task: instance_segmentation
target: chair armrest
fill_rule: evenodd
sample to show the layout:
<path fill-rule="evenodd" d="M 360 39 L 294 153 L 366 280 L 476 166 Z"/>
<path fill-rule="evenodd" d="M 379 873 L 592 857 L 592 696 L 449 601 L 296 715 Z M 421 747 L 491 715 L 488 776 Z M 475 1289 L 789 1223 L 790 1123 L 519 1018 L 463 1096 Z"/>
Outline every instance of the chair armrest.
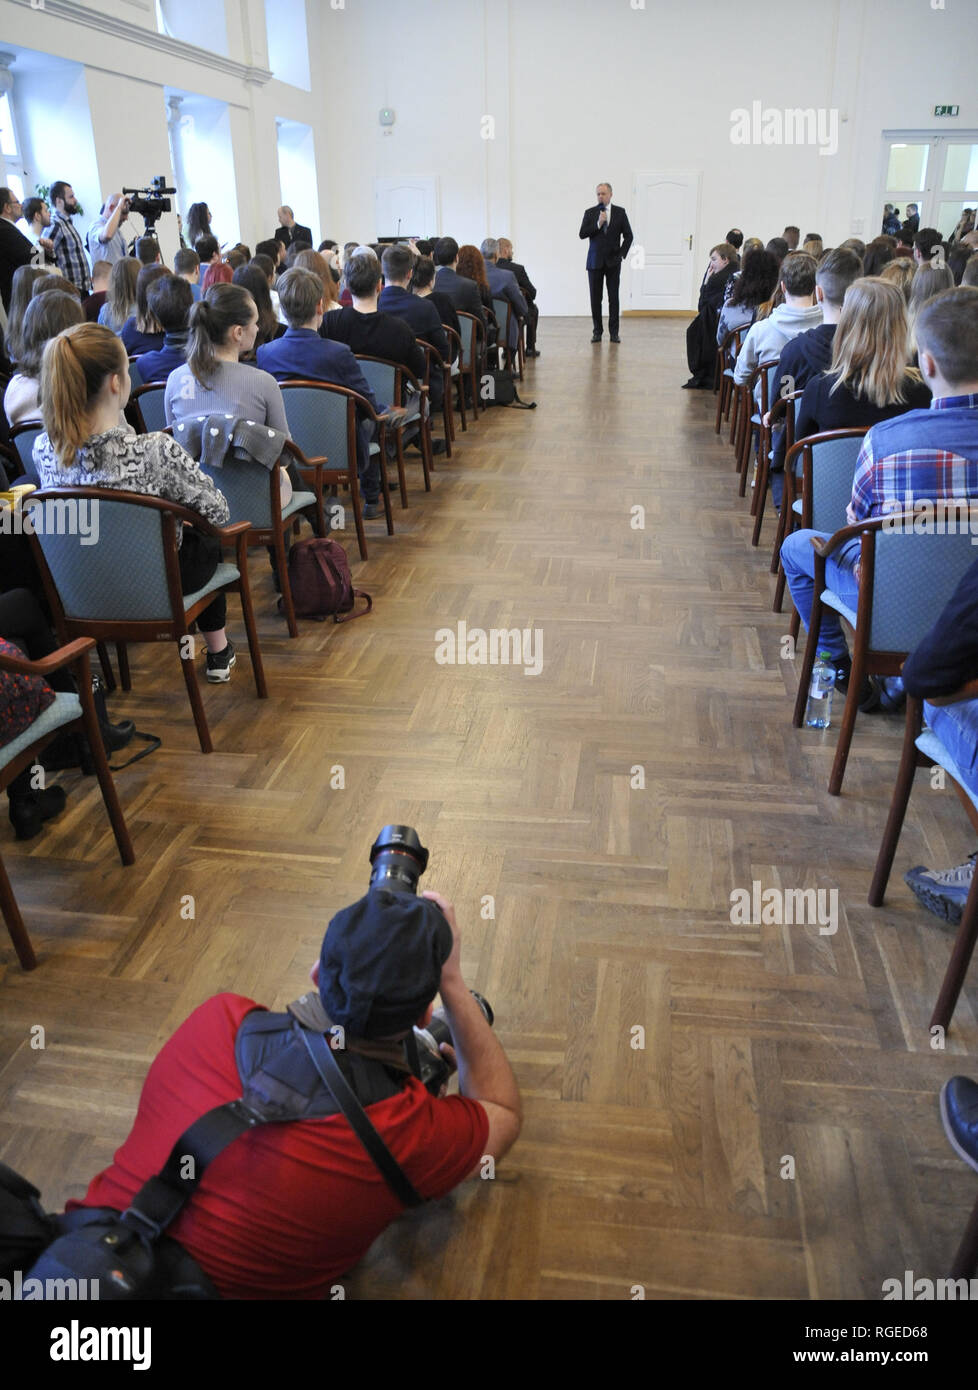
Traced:
<path fill-rule="evenodd" d="M 247 533 L 251 528 L 251 522 L 246 520 L 220 527 L 214 525 L 201 518 L 205 524 L 199 527 L 194 523 L 195 528 L 218 538 L 222 546 L 235 542 L 239 536 Z"/>
<path fill-rule="evenodd" d="M 915 514 L 911 512 L 895 512 L 849 525 L 839 530 L 826 540 L 812 536 L 812 545 L 818 555 L 827 558 L 836 550 L 850 540 L 868 533 L 878 532 L 885 527 L 895 529 L 909 529 L 912 533 Z"/>
<path fill-rule="evenodd" d="M 45 677 L 75 662 L 80 657 L 95 647 L 95 641 L 91 638 L 78 638 L 56 650 L 45 657 L 35 661 L 24 658 L 16 658 L 0 652 L 0 670 L 20 675 Z"/>

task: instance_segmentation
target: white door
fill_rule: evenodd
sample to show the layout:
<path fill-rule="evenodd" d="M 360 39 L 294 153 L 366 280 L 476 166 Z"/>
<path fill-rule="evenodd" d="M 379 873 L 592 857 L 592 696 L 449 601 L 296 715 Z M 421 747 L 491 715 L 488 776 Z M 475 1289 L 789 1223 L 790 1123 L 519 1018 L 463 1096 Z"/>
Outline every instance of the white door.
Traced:
<path fill-rule="evenodd" d="M 946 134 L 924 131 L 884 132 L 882 186 L 873 226 L 867 229 L 866 241 L 880 233 L 884 204 L 888 202 L 899 208 L 901 220 L 906 216 L 906 204 L 917 202 L 921 227 L 935 227 L 947 238 L 953 231 L 964 209 L 978 207 L 978 130 L 949 130 Z"/>
<path fill-rule="evenodd" d="M 376 236 L 429 239 L 438 236 L 438 181 L 436 176 L 375 177 Z"/>
<path fill-rule="evenodd" d="M 697 173 L 660 173 L 636 174 L 633 183 L 633 211 L 630 216 L 635 241 L 628 258 L 630 270 L 628 307 L 633 310 L 683 310 L 695 308 L 693 243 L 697 222 L 701 174 Z"/>

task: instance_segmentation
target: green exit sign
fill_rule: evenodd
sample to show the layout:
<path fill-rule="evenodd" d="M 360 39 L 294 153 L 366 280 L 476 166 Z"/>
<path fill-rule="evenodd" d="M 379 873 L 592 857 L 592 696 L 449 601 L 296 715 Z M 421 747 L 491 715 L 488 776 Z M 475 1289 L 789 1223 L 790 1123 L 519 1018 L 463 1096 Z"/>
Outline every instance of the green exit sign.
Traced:
<path fill-rule="evenodd" d="M 957 117 L 959 114 L 959 105 L 935 105 L 934 112 L 935 117 Z"/>

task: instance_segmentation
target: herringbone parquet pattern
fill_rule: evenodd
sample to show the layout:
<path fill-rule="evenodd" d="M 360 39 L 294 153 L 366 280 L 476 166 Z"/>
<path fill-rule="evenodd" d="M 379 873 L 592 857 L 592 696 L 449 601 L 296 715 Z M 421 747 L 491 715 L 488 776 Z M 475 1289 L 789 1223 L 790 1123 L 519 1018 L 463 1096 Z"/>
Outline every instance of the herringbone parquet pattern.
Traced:
<path fill-rule="evenodd" d="M 625 1299 L 641 1284 L 649 1298 L 878 1298 L 884 1277 L 944 1274 L 974 1196 L 974 1177 L 950 1152 L 937 1119 L 937 1092 L 948 1074 L 978 1071 L 977 981 L 960 1001 L 945 1052 L 932 1051 L 926 1024 L 948 958 L 950 935 L 917 907 L 899 876 L 912 863 L 958 863 L 971 846 L 953 795 L 918 781 L 885 910 L 865 902 L 896 767 L 902 721 L 861 719 L 842 798 L 824 793 L 835 736 L 790 728 L 794 672 L 778 651 L 788 617 L 772 615 L 767 552 L 751 551 L 745 504 L 737 503 L 729 447 L 712 433 L 712 395 L 681 391 L 684 323 L 626 320 L 622 347 L 591 347 L 584 320 L 547 320 L 522 394 L 541 403 L 535 414 L 496 410 L 459 438 L 456 458 L 440 462 L 430 497 L 415 484 L 392 540 L 371 523 L 370 562 L 354 566 L 355 583 L 374 594 L 374 615 L 345 627 L 302 623 L 300 639 L 288 641 L 262 555 L 252 564 L 271 699 L 256 702 L 244 652 L 230 687 L 204 692 L 217 751 L 201 756 L 172 650 L 134 649 L 134 691 L 111 707 L 164 737 L 163 750 L 116 778 L 138 859 L 122 870 L 93 782 L 66 773 L 70 809 L 35 842 L 18 848 L 5 821 L 2 850 L 42 963 L 23 975 L 6 940 L 0 943 L 0 1156 L 38 1182 L 50 1207 L 78 1194 L 127 1132 L 147 1065 L 165 1036 L 207 995 L 232 989 L 277 1007 L 302 991 L 330 913 L 365 889 L 372 836 L 385 821 L 414 823 L 433 853 L 427 879 L 458 904 L 468 982 L 488 996 L 525 1097 L 525 1131 L 498 1174 L 393 1227 L 348 1282 L 350 1297 Z M 730 924 L 730 893 L 767 887 L 838 889 L 838 928 Z M 436 663 L 436 631 L 526 627 L 542 638 L 542 670 Z"/>

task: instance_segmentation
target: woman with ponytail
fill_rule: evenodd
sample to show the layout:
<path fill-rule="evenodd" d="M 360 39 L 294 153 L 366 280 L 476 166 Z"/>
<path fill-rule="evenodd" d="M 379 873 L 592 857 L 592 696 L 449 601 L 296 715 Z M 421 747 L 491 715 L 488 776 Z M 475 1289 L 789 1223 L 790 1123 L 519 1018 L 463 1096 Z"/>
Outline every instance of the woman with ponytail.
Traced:
<path fill-rule="evenodd" d="M 230 516 L 226 499 L 192 458 L 169 436 L 159 431 L 136 436 L 118 423 L 130 394 L 128 358 L 121 340 L 103 325 L 82 323 L 59 334 L 46 345 L 41 366 L 41 399 L 45 430 L 34 444 L 33 458 L 42 487 L 92 486 L 118 489 L 168 499 L 199 513 L 214 525 L 224 525 Z M 186 526 L 178 538 L 181 581 L 185 593 L 195 592 L 209 581 L 222 559 L 218 540 Z M 207 680 L 225 683 L 235 662 L 234 649 L 225 632 L 226 598 L 221 592 L 196 620 L 207 646 Z"/>

